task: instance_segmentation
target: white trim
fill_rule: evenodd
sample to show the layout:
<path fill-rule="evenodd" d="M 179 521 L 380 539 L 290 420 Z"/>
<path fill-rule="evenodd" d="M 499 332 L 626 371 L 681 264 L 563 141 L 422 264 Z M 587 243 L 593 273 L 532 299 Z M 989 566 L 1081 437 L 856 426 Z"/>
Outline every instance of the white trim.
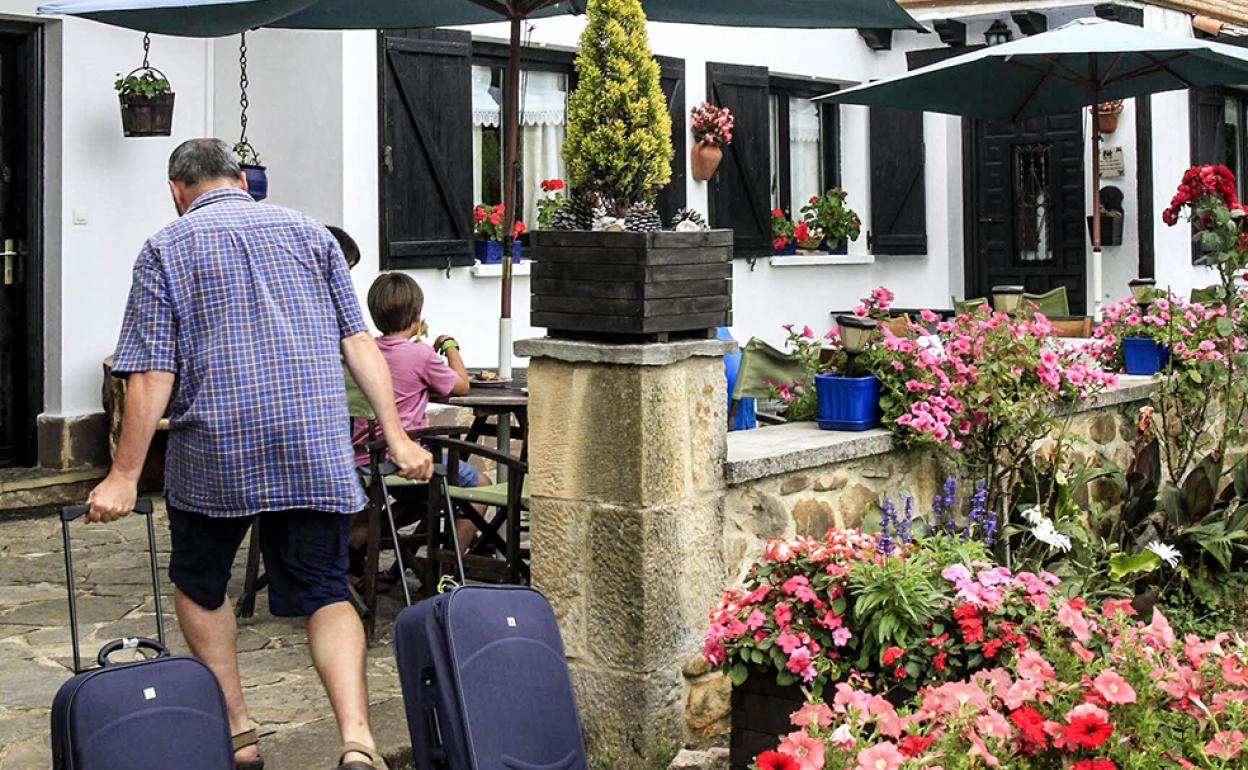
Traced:
<path fill-rule="evenodd" d="M 773 256 L 769 258 L 770 266 L 777 267 L 825 266 L 836 265 L 870 265 L 875 263 L 875 256 L 870 254 L 856 255 L 847 255 L 813 254 L 804 254 L 780 256 Z"/>
<path fill-rule="evenodd" d="M 491 264 L 475 263 L 471 268 L 471 273 L 474 278 L 496 278 L 501 279 L 502 275 L 502 264 Z M 527 261 L 523 261 L 517 264 L 513 263 L 512 268 L 512 276 L 527 276 L 531 274 L 531 262 Z"/>

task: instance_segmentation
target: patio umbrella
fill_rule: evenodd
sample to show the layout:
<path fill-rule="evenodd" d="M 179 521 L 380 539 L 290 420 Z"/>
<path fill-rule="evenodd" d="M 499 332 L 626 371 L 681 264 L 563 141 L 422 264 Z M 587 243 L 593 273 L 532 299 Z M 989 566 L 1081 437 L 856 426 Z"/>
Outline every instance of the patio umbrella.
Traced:
<path fill-rule="evenodd" d="M 504 103 L 503 203 L 506 210 L 504 254 L 510 255 L 518 176 L 519 88 L 521 24 L 526 19 L 584 12 L 585 0 L 64 0 L 39 7 L 39 13 L 47 15 L 74 15 L 117 26 L 159 34 L 201 37 L 227 36 L 258 27 L 302 29 L 361 29 L 420 28 L 506 21 L 510 22 L 510 44 Z M 790 28 L 858 28 L 926 30 L 893 0 L 716 0 L 642 0 L 649 20 L 712 25 Z M 511 259 L 503 259 L 499 346 L 499 375 L 511 375 Z"/>
<path fill-rule="evenodd" d="M 1105 101 L 1202 86 L 1248 83 L 1248 51 L 1219 43 L 1172 35 L 1096 18 L 1083 18 L 1048 32 L 964 54 L 899 76 L 820 97 L 817 101 L 922 110 L 990 120 L 1015 122 L 1027 118 L 1069 112 Z M 1090 140 L 1092 159 L 1092 262 L 1094 314 L 1099 321 L 1102 300 L 1101 233 L 1099 212 L 1100 162 L 1098 148 L 1100 133 L 1094 118 Z"/>

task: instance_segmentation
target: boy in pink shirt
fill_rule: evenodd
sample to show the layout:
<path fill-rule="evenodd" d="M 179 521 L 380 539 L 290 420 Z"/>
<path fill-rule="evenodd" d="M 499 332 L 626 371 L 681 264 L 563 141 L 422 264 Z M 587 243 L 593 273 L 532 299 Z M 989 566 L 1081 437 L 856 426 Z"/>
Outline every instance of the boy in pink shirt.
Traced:
<path fill-rule="evenodd" d="M 455 340 L 445 335 L 438 338 L 433 347 L 415 338 L 422 330 L 423 291 L 411 277 L 403 273 L 391 272 L 380 275 L 370 288 L 367 299 L 370 314 L 381 335 L 376 342 L 391 371 L 396 403 L 403 427 L 410 431 L 426 427 L 426 410 L 432 393 L 440 397 L 466 394 L 469 389 L 469 378 Z M 483 478 L 474 466 L 461 460 L 456 470 L 458 487 L 476 487 Z M 457 530 L 462 548 L 466 548 L 477 530 L 471 521 L 459 520 Z M 353 444 L 360 446 L 368 441 L 367 425 L 358 419 L 354 425 Z M 359 452 L 356 457 L 357 466 L 367 465 L 367 453 Z"/>

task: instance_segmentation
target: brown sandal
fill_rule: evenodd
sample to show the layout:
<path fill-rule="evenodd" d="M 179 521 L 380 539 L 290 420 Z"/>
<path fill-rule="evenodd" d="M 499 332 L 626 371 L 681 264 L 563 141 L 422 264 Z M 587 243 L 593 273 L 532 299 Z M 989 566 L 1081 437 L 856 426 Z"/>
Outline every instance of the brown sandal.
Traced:
<path fill-rule="evenodd" d="M 345 742 L 340 749 L 338 770 L 378 770 L 378 757 L 376 749 L 356 742 Z M 343 763 L 345 755 L 353 752 L 363 754 L 369 758 L 369 762 L 353 761 Z"/>
<path fill-rule="evenodd" d="M 245 748 L 253 746 L 258 746 L 259 740 L 257 730 L 254 728 L 232 736 L 233 751 L 236 753 Z M 264 766 L 264 762 L 263 758 L 258 757 L 254 760 L 244 761 L 235 761 L 235 770 L 263 770 Z"/>

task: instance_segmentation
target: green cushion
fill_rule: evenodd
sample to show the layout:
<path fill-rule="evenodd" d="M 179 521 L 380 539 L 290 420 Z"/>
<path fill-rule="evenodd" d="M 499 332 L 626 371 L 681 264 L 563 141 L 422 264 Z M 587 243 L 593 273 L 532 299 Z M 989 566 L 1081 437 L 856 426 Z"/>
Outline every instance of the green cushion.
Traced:
<path fill-rule="evenodd" d="M 348 406 L 348 414 L 354 418 L 358 417 L 368 420 L 374 419 L 375 415 L 370 404 L 344 362 L 342 367 Z"/>
<path fill-rule="evenodd" d="M 1049 317 L 1064 316 L 1070 315 L 1066 286 L 1060 286 L 1050 291 L 1039 294 L 1023 294 L 1024 307 L 1028 307 L 1025 303 L 1030 302 L 1035 304 L 1037 312 Z"/>
<path fill-rule="evenodd" d="M 503 483 L 473 487 L 450 487 L 450 492 L 453 499 L 499 507 L 503 507 L 507 505 L 508 484 Z M 526 475 L 522 489 L 521 508 L 525 510 L 529 510 L 529 501 L 528 479 Z"/>
<path fill-rule="evenodd" d="M 959 315 L 972 313 L 979 307 L 983 305 L 990 304 L 986 298 L 971 298 L 964 300 L 959 300 L 951 297 L 955 313 Z"/>
<path fill-rule="evenodd" d="M 744 398 L 767 398 L 770 394 L 769 381 L 788 384 L 797 381 L 809 382 L 810 374 L 801 363 L 793 356 L 776 349 L 758 338 L 751 338 L 744 347 L 732 396 L 735 401 Z"/>

